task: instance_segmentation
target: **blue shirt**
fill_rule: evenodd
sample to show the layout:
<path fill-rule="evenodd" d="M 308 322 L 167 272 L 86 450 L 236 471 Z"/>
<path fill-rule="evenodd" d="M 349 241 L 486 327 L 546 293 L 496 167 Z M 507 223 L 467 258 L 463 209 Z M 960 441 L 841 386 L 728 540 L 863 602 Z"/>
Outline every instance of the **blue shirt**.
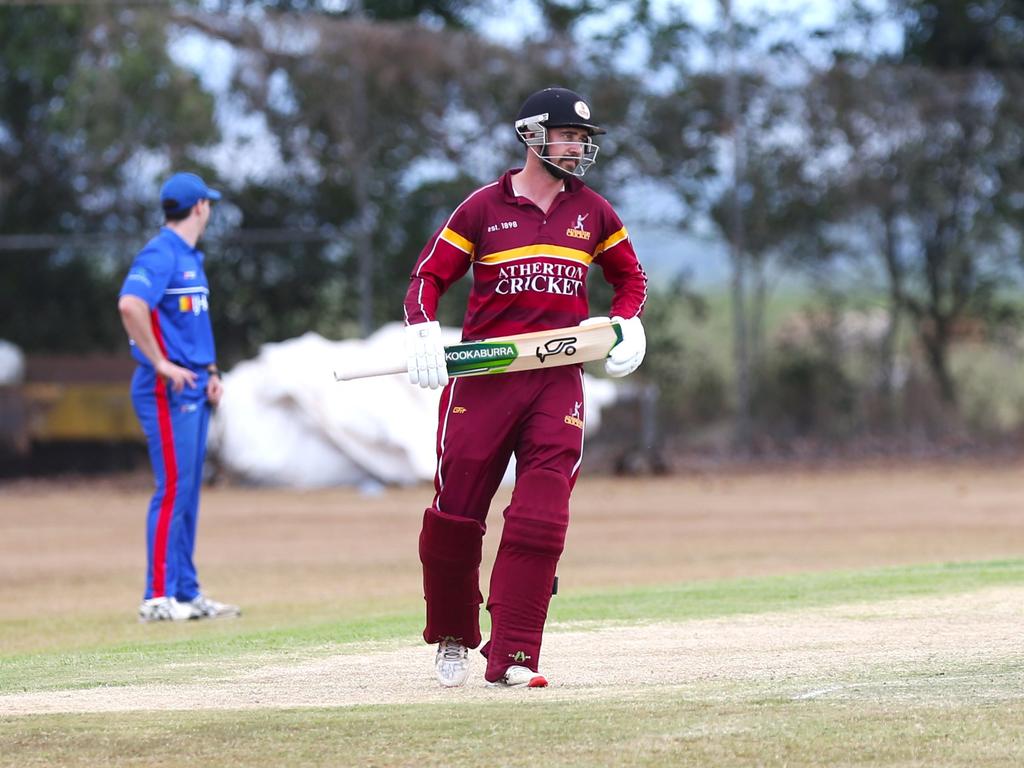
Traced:
<path fill-rule="evenodd" d="M 160 231 L 134 258 L 119 295 L 132 295 L 144 300 L 151 309 L 151 322 L 156 339 L 167 358 L 173 362 L 196 369 L 203 368 L 216 361 L 215 347 L 209 311 L 209 287 L 203 267 L 204 254 L 187 243 L 169 227 L 162 227 Z M 142 364 L 151 365 L 132 340 L 132 354 Z"/>

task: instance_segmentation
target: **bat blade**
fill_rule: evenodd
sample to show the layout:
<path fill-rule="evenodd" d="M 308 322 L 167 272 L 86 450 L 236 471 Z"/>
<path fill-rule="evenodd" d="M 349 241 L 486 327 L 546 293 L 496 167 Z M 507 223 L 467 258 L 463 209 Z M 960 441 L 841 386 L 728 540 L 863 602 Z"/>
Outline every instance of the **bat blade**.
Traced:
<path fill-rule="evenodd" d="M 449 376 L 472 376 L 530 370 L 605 359 L 623 337 L 619 323 L 607 322 L 562 328 L 456 344 L 444 347 Z M 335 371 L 335 379 L 340 381 L 373 376 L 401 373 L 407 370 L 404 355 L 397 353 L 386 360 L 354 361 Z"/>

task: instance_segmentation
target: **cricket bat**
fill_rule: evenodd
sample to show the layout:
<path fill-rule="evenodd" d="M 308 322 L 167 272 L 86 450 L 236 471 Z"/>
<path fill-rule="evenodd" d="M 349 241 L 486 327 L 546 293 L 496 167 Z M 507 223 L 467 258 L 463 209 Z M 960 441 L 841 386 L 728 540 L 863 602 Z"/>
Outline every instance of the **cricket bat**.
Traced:
<path fill-rule="evenodd" d="M 445 352 L 448 374 L 452 377 L 504 373 L 537 369 L 605 359 L 623 338 L 619 322 L 597 323 L 494 338 L 445 346 Z M 394 356 L 383 359 L 349 362 L 334 371 L 335 380 L 342 381 L 368 377 L 407 372 L 407 361 L 404 350 L 396 350 Z"/>

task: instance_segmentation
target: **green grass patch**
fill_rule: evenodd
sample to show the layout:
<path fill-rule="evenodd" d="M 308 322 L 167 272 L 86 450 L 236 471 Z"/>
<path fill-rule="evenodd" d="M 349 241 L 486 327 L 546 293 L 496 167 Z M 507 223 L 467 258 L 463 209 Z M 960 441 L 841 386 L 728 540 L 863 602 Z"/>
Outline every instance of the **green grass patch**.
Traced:
<path fill-rule="evenodd" d="M 567 596 L 553 599 L 549 619 L 557 621 L 625 621 L 631 623 L 646 620 L 685 620 L 873 601 L 971 591 L 987 587 L 1024 583 L 1024 560 L 1009 560 L 921 565 L 865 570 L 801 574 L 750 579 L 702 582 L 671 586 Z"/>
<path fill-rule="evenodd" d="M 539 692 L 499 692 L 494 701 L 333 709 L 132 713 L 115 715 L 53 715 L 0 719 L 0 766 L 147 766 L 212 765 L 280 766 L 317 765 L 348 766 L 509 766 L 672 766 L 676 768 L 751 766 L 1016 766 L 1024 763 L 1024 741 L 1018 725 L 1024 720 L 1024 702 L 1018 700 L 985 707 L 969 700 L 922 706 L 884 702 L 807 702 L 775 699 L 720 702 L 710 698 L 686 698 L 673 691 L 653 689 L 628 699 L 577 702 L 548 700 Z"/>
<path fill-rule="evenodd" d="M 365 613 L 339 607 L 339 618 L 327 621 L 319 610 L 303 621 L 291 606 L 285 622 L 269 608 L 262 612 L 258 607 L 238 621 L 178 624 L 132 625 L 105 646 L 97 643 L 91 629 L 84 645 L 76 634 L 75 621 L 65 619 L 60 626 L 65 646 L 60 649 L 0 656 L 0 693 L 34 690 L 54 690 L 194 679 L 196 675 L 212 677 L 234 674 L 256 656 L 274 656 L 280 663 L 351 650 L 351 642 L 414 642 L 422 629 L 422 603 L 418 600 L 385 612 L 366 607 Z M 548 622 L 556 632 L 559 623 L 592 622 L 602 625 L 617 622 L 678 621 L 962 592 L 1003 585 L 1024 584 L 1024 560 L 997 561 L 924 565 L 851 572 L 816 573 L 584 593 L 567 590 L 553 599 Z M 0 628 L 0 635 L 10 630 L 10 623 Z"/>

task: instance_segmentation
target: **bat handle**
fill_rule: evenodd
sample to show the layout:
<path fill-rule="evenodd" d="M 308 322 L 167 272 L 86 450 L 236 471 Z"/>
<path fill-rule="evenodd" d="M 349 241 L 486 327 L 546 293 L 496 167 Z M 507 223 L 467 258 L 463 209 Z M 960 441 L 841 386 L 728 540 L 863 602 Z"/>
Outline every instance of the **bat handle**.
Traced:
<path fill-rule="evenodd" d="M 364 361 L 349 361 L 334 370 L 335 381 L 345 381 L 362 378 L 403 373 L 407 373 L 407 361 L 403 358 L 400 360 L 396 359 L 391 361 L 372 360 Z"/>

